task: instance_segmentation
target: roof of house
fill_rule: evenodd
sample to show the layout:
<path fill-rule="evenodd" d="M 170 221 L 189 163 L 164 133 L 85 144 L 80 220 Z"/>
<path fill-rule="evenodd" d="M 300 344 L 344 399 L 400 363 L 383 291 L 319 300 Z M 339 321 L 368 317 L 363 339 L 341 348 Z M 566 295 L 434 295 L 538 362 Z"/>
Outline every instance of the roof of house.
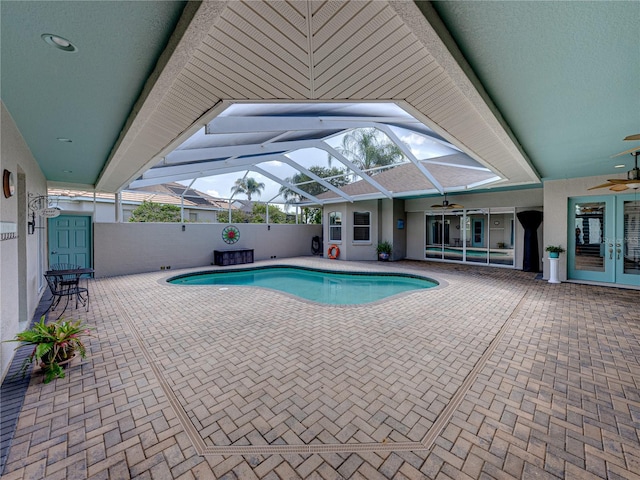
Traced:
<path fill-rule="evenodd" d="M 122 201 L 126 203 L 141 203 L 145 201 L 156 203 L 174 205 L 178 206 L 182 204 L 186 207 L 194 208 L 219 209 L 229 209 L 227 200 L 217 199 L 195 189 L 188 189 L 183 202 L 180 195 L 187 187 L 177 183 L 172 183 L 131 190 L 122 190 L 121 195 Z M 86 190 L 78 190 L 55 188 L 50 188 L 47 195 L 51 198 L 69 198 L 81 200 L 92 201 L 94 197 L 94 192 Z M 114 201 L 114 194 L 99 192 L 95 192 L 95 197 L 98 200 L 109 201 Z"/>

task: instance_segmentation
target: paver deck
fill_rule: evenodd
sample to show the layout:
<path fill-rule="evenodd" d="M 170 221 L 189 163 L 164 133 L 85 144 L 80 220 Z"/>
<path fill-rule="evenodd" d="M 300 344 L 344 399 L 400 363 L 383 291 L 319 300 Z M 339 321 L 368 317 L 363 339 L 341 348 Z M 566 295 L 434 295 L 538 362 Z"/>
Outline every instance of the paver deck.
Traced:
<path fill-rule="evenodd" d="M 536 275 L 505 269 L 406 261 L 394 263 L 329 261 L 315 258 L 296 258 L 271 263 L 360 270 L 409 271 L 441 280 L 441 288 L 412 292 L 368 305 L 341 306 L 321 305 L 265 289 L 165 285 L 163 278 L 180 272 L 157 272 L 91 281 L 92 311 L 70 311 L 95 327 L 87 358 L 70 366 L 67 377 L 44 386 L 35 371 L 19 417 L 3 478 L 92 479 L 215 479 L 362 478 L 367 479 L 466 478 L 640 478 L 640 291 L 534 280 Z"/>

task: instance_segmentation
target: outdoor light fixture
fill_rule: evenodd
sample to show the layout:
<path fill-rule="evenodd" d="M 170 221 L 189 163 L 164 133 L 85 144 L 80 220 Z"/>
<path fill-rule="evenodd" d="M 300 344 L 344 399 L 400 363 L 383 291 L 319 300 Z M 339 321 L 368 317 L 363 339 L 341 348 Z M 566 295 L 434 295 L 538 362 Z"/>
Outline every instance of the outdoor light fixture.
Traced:
<path fill-rule="evenodd" d="M 35 230 L 35 216 L 36 216 L 35 212 L 32 211 L 30 214 L 31 219 L 32 220 L 28 221 L 28 234 L 30 235 L 34 234 Z"/>
<path fill-rule="evenodd" d="M 57 35 L 51 34 L 44 34 L 40 36 L 46 43 L 60 50 L 67 52 L 73 53 L 77 52 L 78 48 L 68 40 L 64 38 Z"/>

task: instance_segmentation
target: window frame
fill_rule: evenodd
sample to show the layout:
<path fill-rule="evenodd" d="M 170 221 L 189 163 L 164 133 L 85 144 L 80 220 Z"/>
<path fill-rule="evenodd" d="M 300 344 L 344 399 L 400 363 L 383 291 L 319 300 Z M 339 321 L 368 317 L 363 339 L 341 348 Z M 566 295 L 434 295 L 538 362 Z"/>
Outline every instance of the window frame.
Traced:
<path fill-rule="evenodd" d="M 329 225 L 328 226 L 329 231 L 328 234 L 329 238 L 329 242 L 334 243 L 342 243 L 342 228 L 343 224 L 342 219 L 342 211 L 333 211 L 328 214 Z M 335 230 L 339 232 L 339 239 L 335 239 L 333 234 Z M 335 222 L 336 217 L 339 223 Z"/>
<path fill-rule="evenodd" d="M 353 214 L 353 244 L 371 244 L 371 230 L 372 218 L 371 211 L 354 211 Z M 368 232 L 367 239 L 356 239 L 360 235 L 356 235 L 356 229 L 364 229 Z M 367 224 L 356 223 L 356 215 L 366 215 L 368 220 Z"/>

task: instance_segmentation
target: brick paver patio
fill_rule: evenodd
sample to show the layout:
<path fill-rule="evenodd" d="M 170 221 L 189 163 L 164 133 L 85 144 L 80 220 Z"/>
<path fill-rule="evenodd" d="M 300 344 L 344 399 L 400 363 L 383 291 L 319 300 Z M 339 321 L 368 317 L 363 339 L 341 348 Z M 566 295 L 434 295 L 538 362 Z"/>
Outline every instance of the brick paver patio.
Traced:
<path fill-rule="evenodd" d="M 195 479 L 228 479 L 351 478 L 355 479 L 480 478 L 640 478 L 640 291 L 540 281 L 533 274 L 504 269 L 418 262 L 360 263 L 300 258 L 277 263 L 340 269 L 408 271 L 439 279 L 444 286 L 397 296 L 374 304 L 350 306 L 320 305 L 263 289 L 168 285 L 163 282 L 169 271 L 93 280 L 91 312 L 70 310 L 95 327 L 87 359 L 72 364 L 66 377 L 44 386 L 37 372 L 32 376 L 6 463 L 3 479 Z"/>

